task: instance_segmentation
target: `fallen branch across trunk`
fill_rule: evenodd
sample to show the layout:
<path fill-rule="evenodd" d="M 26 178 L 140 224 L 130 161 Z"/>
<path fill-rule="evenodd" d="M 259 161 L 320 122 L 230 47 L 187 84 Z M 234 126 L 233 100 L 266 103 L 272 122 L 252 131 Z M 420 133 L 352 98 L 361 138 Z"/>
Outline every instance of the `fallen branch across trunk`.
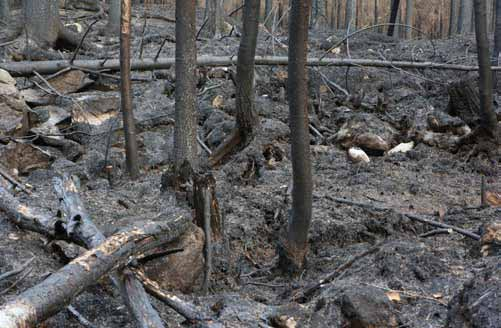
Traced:
<path fill-rule="evenodd" d="M 35 71 L 41 74 L 51 74 L 63 69 L 70 67 L 77 69 L 82 68 L 89 70 L 119 70 L 120 64 L 118 59 L 111 59 L 104 61 L 100 59 L 98 60 L 75 60 L 72 65 L 69 60 L 47 61 L 27 61 L 0 63 L 0 68 L 6 70 L 14 76 L 31 76 Z M 460 71 L 477 71 L 479 67 L 475 66 L 429 62 L 390 61 L 366 59 L 314 58 L 308 58 L 307 63 L 308 66 L 326 66 L 361 67 L 359 66 L 386 68 L 419 69 L 449 70 Z M 131 62 L 131 70 L 144 70 L 167 69 L 174 65 L 176 58 L 148 58 L 138 59 L 134 58 Z M 225 66 L 236 65 L 237 61 L 237 56 L 202 56 L 197 58 L 197 64 L 200 66 Z M 284 66 L 288 64 L 288 58 L 285 56 L 255 56 L 255 65 L 279 65 Z M 492 67 L 494 71 L 501 70 L 501 66 Z"/>
<path fill-rule="evenodd" d="M 0 327 L 7 328 L 33 327 L 65 308 L 71 301 L 75 297 L 85 289 L 98 281 L 101 277 L 117 267 L 123 267 L 128 264 L 129 257 L 148 251 L 177 238 L 188 229 L 189 221 L 187 215 L 179 214 L 168 217 L 156 222 L 139 223 L 108 238 L 103 243 L 74 260 L 60 270 L 53 274 L 37 285 L 27 290 L 0 308 Z"/>

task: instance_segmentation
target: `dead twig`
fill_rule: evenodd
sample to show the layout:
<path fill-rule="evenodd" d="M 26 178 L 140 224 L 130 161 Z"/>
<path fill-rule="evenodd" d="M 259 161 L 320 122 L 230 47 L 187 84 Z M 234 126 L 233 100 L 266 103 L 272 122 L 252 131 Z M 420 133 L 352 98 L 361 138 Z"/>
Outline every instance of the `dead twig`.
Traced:
<path fill-rule="evenodd" d="M 20 266 L 19 268 L 0 274 L 0 282 L 16 275 L 17 275 L 22 272 L 33 262 L 34 258 L 35 257 L 33 257 Z"/>
<path fill-rule="evenodd" d="M 93 26 L 94 25 L 101 19 L 97 19 L 91 23 L 87 28 L 81 39 L 70 60 L 70 64 L 73 64 L 74 60 L 75 60 L 77 55 L 83 44 L 85 39 Z"/>
<path fill-rule="evenodd" d="M 17 187 L 27 194 L 30 195 L 31 195 L 31 191 L 30 191 L 20 182 L 9 174 L 6 169 L 4 169 L 1 165 L 0 168 L 0 175 L 4 177 L 7 180 L 13 185 L 16 187 Z"/>
<path fill-rule="evenodd" d="M 374 205 L 374 204 L 358 202 L 341 198 L 337 198 L 327 195 L 324 196 L 328 199 L 340 203 L 367 208 L 380 211 L 392 211 L 398 214 L 406 217 L 412 220 L 416 221 L 433 226 L 441 228 L 450 229 L 467 237 L 471 238 L 475 240 L 480 240 L 480 236 L 470 231 L 450 225 L 443 223 L 427 219 L 415 214 L 409 213 L 405 213 L 399 212 L 389 207 L 381 206 Z"/>
<path fill-rule="evenodd" d="M 439 229 L 435 229 L 419 235 L 419 237 L 424 238 L 425 238 L 438 235 L 446 234 L 450 234 L 454 231 L 450 229 L 441 228 Z"/>
<path fill-rule="evenodd" d="M 67 308 L 68 311 L 83 327 L 88 328 L 97 328 L 97 326 L 93 324 L 82 315 L 71 305 L 70 304 Z"/>
<path fill-rule="evenodd" d="M 11 290 L 15 287 L 29 275 L 33 269 L 33 267 L 29 267 L 17 280 L 8 287 L 0 292 L 0 296 L 5 294 Z"/>
<path fill-rule="evenodd" d="M 293 301 L 301 301 L 303 302 L 310 298 L 315 292 L 338 277 L 345 271 L 350 268 L 353 264 L 361 259 L 378 251 L 383 243 L 384 242 L 380 242 L 367 250 L 353 257 L 349 260 L 335 269 L 333 272 L 321 279 L 317 282 L 301 291 L 295 293 L 293 297 Z"/>

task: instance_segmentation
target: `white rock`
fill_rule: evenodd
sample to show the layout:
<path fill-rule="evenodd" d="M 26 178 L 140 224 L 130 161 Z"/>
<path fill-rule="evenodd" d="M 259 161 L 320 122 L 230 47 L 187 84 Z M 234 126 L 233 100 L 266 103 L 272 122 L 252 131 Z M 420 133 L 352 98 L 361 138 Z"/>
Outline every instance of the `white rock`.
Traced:
<path fill-rule="evenodd" d="M 348 150 L 348 156 L 352 161 L 357 163 L 360 162 L 368 163 L 370 162 L 370 158 L 368 156 L 363 150 L 358 148 L 353 147 Z"/>
<path fill-rule="evenodd" d="M 388 153 L 389 155 L 397 153 L 405 153 L 413 149 L 414 147 L 414 143 L 412 140 L 411 142 L 405 143 L 401 143 L 395 147 L 388 151 Z"/>
<path fill-rule="evenodd" d="M 12 85 L 16 85 L 16 81 L 6 70 L 2 69 L 0 69 L 0 83 L 2 83 Z"/>

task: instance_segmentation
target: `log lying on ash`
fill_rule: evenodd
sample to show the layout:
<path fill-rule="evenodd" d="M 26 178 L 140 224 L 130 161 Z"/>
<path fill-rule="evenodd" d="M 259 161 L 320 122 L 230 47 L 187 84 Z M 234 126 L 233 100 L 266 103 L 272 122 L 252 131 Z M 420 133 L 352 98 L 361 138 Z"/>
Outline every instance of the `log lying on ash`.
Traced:
<path fill-rule="evenodd" d="M 88 70 L 119 70 L 120 64 L 118 59 L 112 59 L 106 60 L 101 59 L 97 60 L 76 60 L 71 63 L 67 60 L 47 61 L 27 61 L 0 63 L 0 68 L 7 70 L 12 76 L 31 76 L 35 71 L 41 74 L 51 74 L 68 67 L 81 68 Z M 307 63 L 308 66 L 352 66 L 357 67 L 361 66 L 387 68 L 420 69 L 452 70 L 461 71 L 478 71 L 478 67 L 474 66 L 425 62 L 393 61 L 373 60 L 367 59 L 313 58 L 308 58 Z M 131 70 L 144 70 L 167 69 L 174 65 L 176 58 L 148 58 L 138 59 L 134 58 L 131 62 Z M 197 64 L 200 66 L 225 66 L 236 65 L 237 61 L 237 56 L 202 56 L 197 58 Z M 285 56 L 255 56 L 255 65 L 280 65 L 284 66 L 288 64 L 288 58 Z M 493 70 L 501 70 L 501 67 L 492 67 Z"/>
<path fill-rule="evenodd" d="M 89 215 L 82 201 L 79 196 L 76 178 L 66 175 L 62 178 L 53 178 L 54 187 L 59 198 L 65 215 L 65 232 L 69 239 L 89 249 L 95 248 L 105 242 L 105 236 L 95 225 Z M 164 328 L 163 323 L 157 311 L 153 308 L 141 283 L 126 269 L 120 273 L 113 273 L 111 276 L 113 282 L 120 292 L 123 299 L 129 310 L 140 328 Z"/>
<path fill-rule="evenodd" d="M 0 327 L 7 328 L 33 327 L 66 307 L 71 301 L 75 297 L 86 288 L 94 284 L 101 277 L 117 267 L 123 267 L 128 263 L 129 257 L 151 250 L 160 245 L 174 240 L 184 233 L 189 224 L 189 218 L 183 213 L 164 218 L 160 221 L 154 222 L 139 223 L 106 239 L 103 243 L 74 260 L 57 272 L 53 274 L 37 285 L 27 290 L 0 308 Z"/>

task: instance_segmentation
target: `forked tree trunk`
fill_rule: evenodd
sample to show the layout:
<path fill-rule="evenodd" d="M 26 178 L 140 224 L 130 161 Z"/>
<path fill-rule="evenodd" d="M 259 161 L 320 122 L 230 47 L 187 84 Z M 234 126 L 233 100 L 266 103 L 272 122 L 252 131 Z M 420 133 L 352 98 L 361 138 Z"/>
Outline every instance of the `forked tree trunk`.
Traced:
<path fill-rule="evenodd" d="M 496 14 L 495 23 L 494 49 L 491 62 L 492 66 L 498 66 L 499 64 L 499 55 L 501 52 L 501 0 L 496 0 L 496 6 L 495 10 Z M 498 75 L 497 71 L 494 74 L 494 88 L 497 89 Z"/>
<path fill-rule="evenodd" d="M 38 42 L 41 47 L 46 48 L 50 48 L 54 46 L 59 36 L 61 25 L 59 13 L 59 0 L 25 0 L 23 3 L 25 22 L 25 26 L 29 37 Z"/>
<path fill-rule="evenodd" d="M 10 7 L 9 0 L 0 0 L 0 20 L 8 20 L 10 16 Z"/>
<path fill-rule="evenodd" d="M 406 0 L 406 10 L 405 25 L 410 26 L 412 26 L 413 12 L 414 7 L 413 9 L 414 4 L 412 0 Z M 405 33 L 405 38 L 407 39 L 411 39 L 412 37 L 412 29 L 408 27 L 404 27 Z"/>
<path fill-rule="evenodd" d="M 175 12 L 176 18 L 176 46 L 175 53 L 176 59 L 175 68 L 176 80 L 175 103 L 175 120 L 174 153 L 176 172 L 188 163 L 191 168 L 196 168 L 198 165 L 196 98 L 196 0 L 176 0 Z"/>
<path fill-rule="evenodd" d="M 487 25 L 487 13 L 485 0 L 474 0 L 475 24 L 479 69 L 480 110 L 481 122 L 482 128 L 489 137 L 498 137 L 498 124 L 496 115 L 493 108 L 493 91 L 491 63 L 490 61 L 488 36 Z"/>
<path fill-rule="evenodd" d="M 113 35 L 115 36 L 119 34 L 120 30 L 121 8 L 121 0 L 108 0 L 109 5 L 109 9 L 108 22 L 106 29 L 106 33 L 111 36 Z"/>
<path fill-rule="evenodd" d="M 136 179 L 139 175 L 139 165 L 137 139 L 135 124 L 132 105 L 131 83 L 130 74 L 131 69 L 130 64 L 131 57 L 130 52 L 131 40 L 131 0 L 121 0 L 121 20 L 120 43 L 121 85 L 121 108 L 123 115 L 123 120 L 126 149 L 126 164 L 128 173 L 132 179 Z"/>
<path fill-rule="evenodd" d="M 392 0 L 391 5 L 390 18 L 388 30 L 388 36 L 392 36 L 394 35 L 395 25 L 397 18 L 400 2 L 400 0 Z"/>
<path fill-rule="evenodd" d="M 289 106 L 289 121 L 291 133 L 291 155 L 293 174 L 292 205 L 292 217 L 290 217 L 287 232 L 287 238 L 280 253 L 280 267 L 291 273 L 298 272 L 304 267 L 308 246 L 307 242 L 312 213 L 312 181 L 310 151 L 310 140 L 308 124 L 308 106 L 307 71 L 306 64 L 308 48 L 308 16 L 311 1 L 307 0 L 291 0 L 291 6 L 289 32 L 288 98 Z"/>
<path fill-rule="evenodd" d="M 255 110 L 254 91 L 254 76 L 255 54 L 257 41 L 259 21 L 260 0 L 246 0 L 244 6 L 244 16 L 242 36 L 239 48 L 237 66 L 236 83 L 236 125 L 235 129 L 229 138 L 222 143 L 214 152 L 210 160 L 211 165 L 215 165 L 236 148 L 242 149 L 252 141 L 256 133 L 256 128 L 258 125 L 258 117 Z"/>

